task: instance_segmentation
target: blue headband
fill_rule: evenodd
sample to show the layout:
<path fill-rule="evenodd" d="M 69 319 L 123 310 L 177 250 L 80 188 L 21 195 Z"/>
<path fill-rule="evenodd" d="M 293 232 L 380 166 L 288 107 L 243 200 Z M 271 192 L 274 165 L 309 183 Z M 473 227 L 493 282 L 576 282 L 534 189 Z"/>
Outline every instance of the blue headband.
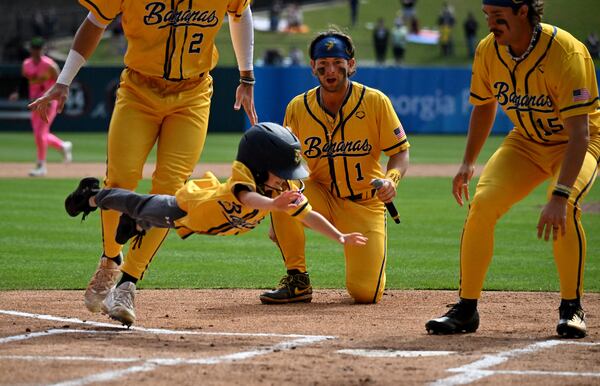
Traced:
<path fill-rule="evenodd" d="M 483 0 L 483 5 L 487 5 L 503 7 L 519 8 L 523 5 L 527 5 L 529 1 L 525 0 Z"/>
<path fill-rule="evenodd" d="M 341 39 L 335 36 L 329 36 L 324 38 L 315 44 L 313 51 L 312 59 L 315 60 L 323 58 L 342 58 L 348 60 L 352 58 L 351 51 L 347 47 L 345 42 Z"/>

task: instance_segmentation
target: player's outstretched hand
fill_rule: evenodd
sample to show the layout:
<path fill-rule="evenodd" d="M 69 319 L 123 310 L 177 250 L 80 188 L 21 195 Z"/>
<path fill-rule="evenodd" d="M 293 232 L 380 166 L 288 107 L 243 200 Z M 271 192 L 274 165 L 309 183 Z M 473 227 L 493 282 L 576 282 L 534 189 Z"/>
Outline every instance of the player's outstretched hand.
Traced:
<path fill-rule="evenodd" d="M 453 180 L 452 191 L 454 197 L 457 202 L 460 206 L 463 206 L 463 195 L 468 202 L 470 200 L 469 189 L 469 183 L 474 173 L 474 166 L 469 164 L 462 164 L 459 169 Z"/>
<path fill-rule="evenodd" d="M 369 239 L 362 234 L 357 232 L 353 232 L 353 233 L 346 234 L 342 234 L 340 238 L 340 242 L 343 244 L 348 245 L 365 245 Z"/>
<path fill-rule="evenodd" d="M 253 92 L 255 86 L 243 83 L 240 83 L 236 90 L 236 98 L 234 106 L 234 110 L 239 110 L 243 106 L 244 109 L 249 119 L 251 125 L 254 125 L 258 123 L 258 119 L 254 103 L 254 97 Z"/>
<path fill-rule="evenodd" d="M 273 210 L 285 211 L 291 209 L 296 208 L 298 205 L 297 201 L 301 197 L 301 193 L 298 191 L 293 191 L 289 190 L 283 192 L 278 196 L 273 199 Z"/>
<path fill-rule="evenodd" d="M 50 104 L 53 100 L 57 100 L 58 102 L 57 112 L 60 113 L 63 111 L 64 105 L 68 97 L 69 91 L 69 87 L 65 85 L 61 84 L 55 83 L 51 88 L 44 93 L 44 95 L 38 98 L 28 105 L 28 108 L 32 111 L 37 111 L 42 119 L 47 123 L 48 121 L 48 111 Z"/>

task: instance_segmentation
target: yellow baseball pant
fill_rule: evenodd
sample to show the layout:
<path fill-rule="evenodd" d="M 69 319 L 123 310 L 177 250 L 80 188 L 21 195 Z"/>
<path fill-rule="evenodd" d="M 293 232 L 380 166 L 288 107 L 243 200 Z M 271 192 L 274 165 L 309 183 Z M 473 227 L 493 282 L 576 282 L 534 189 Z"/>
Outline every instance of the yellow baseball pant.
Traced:
<path fill-rule="evenodd" d="M 173 82 L 155 78 L 150 78 L 126 68 L 122 74 L 116 102 L 109 128 L 108 143 L 107 174 L 104 182 L 107 188 L 120 188 L 130 190 L 135 190 L 142 175 L 143 167 L 150 151 L 157 143 L 157 154 L 156 167 L 152 176 L 151 194 L 174 194 L 190 176 L 201 154 L 206 137 L 212 91 L 212 79 L 208 73 L 201 78 L 191 81 Z M 129 249 L 122 270 L 132 276 L 141 279 L 145 270 L 166 236 L 169 229 L 153 228 L 144 235 L 141 247 Z M 105 256 L 117 256 L 123 247 L 114 241 L 120 213 L 112 210 L 102 210 L 103 245 Z"/>
<path fill-rule="evenodd" d="M 476 192 L 470 206 L 462 237 L 460 253 L 460 297 L 470 299 L 479 299 L 485 278 L 493 254 L 494 240 L 494 229 L 497 221 L 514 204 L 522 199 L 543 182 L 550 179 L 547 195 L 549 199 L 559 174 L 562 160 L 566 149 L 566 144 L 547 146 L 532 142 L 513 131 L 507 137 L 485 166 L 476 188 Z M 586 253 L 586 238 L 580 219 L 582 201 L 591 188 L 597 173 L 600 146 L 598 145 L 600 138 L 596 138 L 594 146 L 590 146 L 568 202 L 567 207 L 566 236 L 560 236 L 553 243 L 554 257 L 559 276 L 561 297 L 568 300 L 581 298 L 583 291 L 583 277 Z M 536 233 L 537 218 L 532 224 L 531 232 Z"/>
<path fill-rule="evenodd" d="M 374 197 L 361 201 L 353 201 L 346 199 L 341 199 L 332 195 L 325 186 L 309 179 L 305 181 L 305 193 L 313 209 L 325 217 L 343 233 L 360 232 L 369 238 L 366 246 L 344 246 L 346 269 L 346 285 L 348 293 L 358 303 L 377 303 L 382 297 L 386 282 L 385 270 L 387 251 L 387 238 L 384 205 L 380 200 Z M 273 227 L 287 270 L 296 269 L 306 273 L 305 240 L 304 228 L 301 222 L 282 212 L 273 211 L 271 215 Z"/>

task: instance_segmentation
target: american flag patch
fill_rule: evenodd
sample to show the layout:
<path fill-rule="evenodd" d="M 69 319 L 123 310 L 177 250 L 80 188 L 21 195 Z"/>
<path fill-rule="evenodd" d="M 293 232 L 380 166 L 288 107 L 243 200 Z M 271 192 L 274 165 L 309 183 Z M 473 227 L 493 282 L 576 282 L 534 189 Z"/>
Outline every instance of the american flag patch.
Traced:
<path fill-rule="evenodd" d="M 293 202 L 294 205 L 298 205 L 305 200 L 305 196 L 304 196 L 301 191 L 300 194 L 298 198 L 298 199 Z"/>
<path fill-rule="evenodd" d="M 573 102 L 575 102 L 586 101 L 590 99 L 590 94 L 587 88 L 582 88 L 573 91 Z"/>
<path fill-rule="evenodd" d="M 399 139 L 403 139 L 406 135 L 402 127 L 397 127 L 399 128 L 394 129 L 394 135 Z"/>

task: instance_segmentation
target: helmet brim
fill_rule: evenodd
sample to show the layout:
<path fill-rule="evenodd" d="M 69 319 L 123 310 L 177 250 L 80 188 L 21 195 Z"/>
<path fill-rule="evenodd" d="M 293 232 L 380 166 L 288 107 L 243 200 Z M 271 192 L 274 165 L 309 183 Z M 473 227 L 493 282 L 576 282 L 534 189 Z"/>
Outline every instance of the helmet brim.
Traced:
<path fill-rule="evenodd" d="M 278 170 L 273 172 L 274 174 L 283 179 L 288 180 L 299 180 L 308 177 L 309 173 L 302 165 L 298 165 L 298 166 L 291 168 Z"/>

